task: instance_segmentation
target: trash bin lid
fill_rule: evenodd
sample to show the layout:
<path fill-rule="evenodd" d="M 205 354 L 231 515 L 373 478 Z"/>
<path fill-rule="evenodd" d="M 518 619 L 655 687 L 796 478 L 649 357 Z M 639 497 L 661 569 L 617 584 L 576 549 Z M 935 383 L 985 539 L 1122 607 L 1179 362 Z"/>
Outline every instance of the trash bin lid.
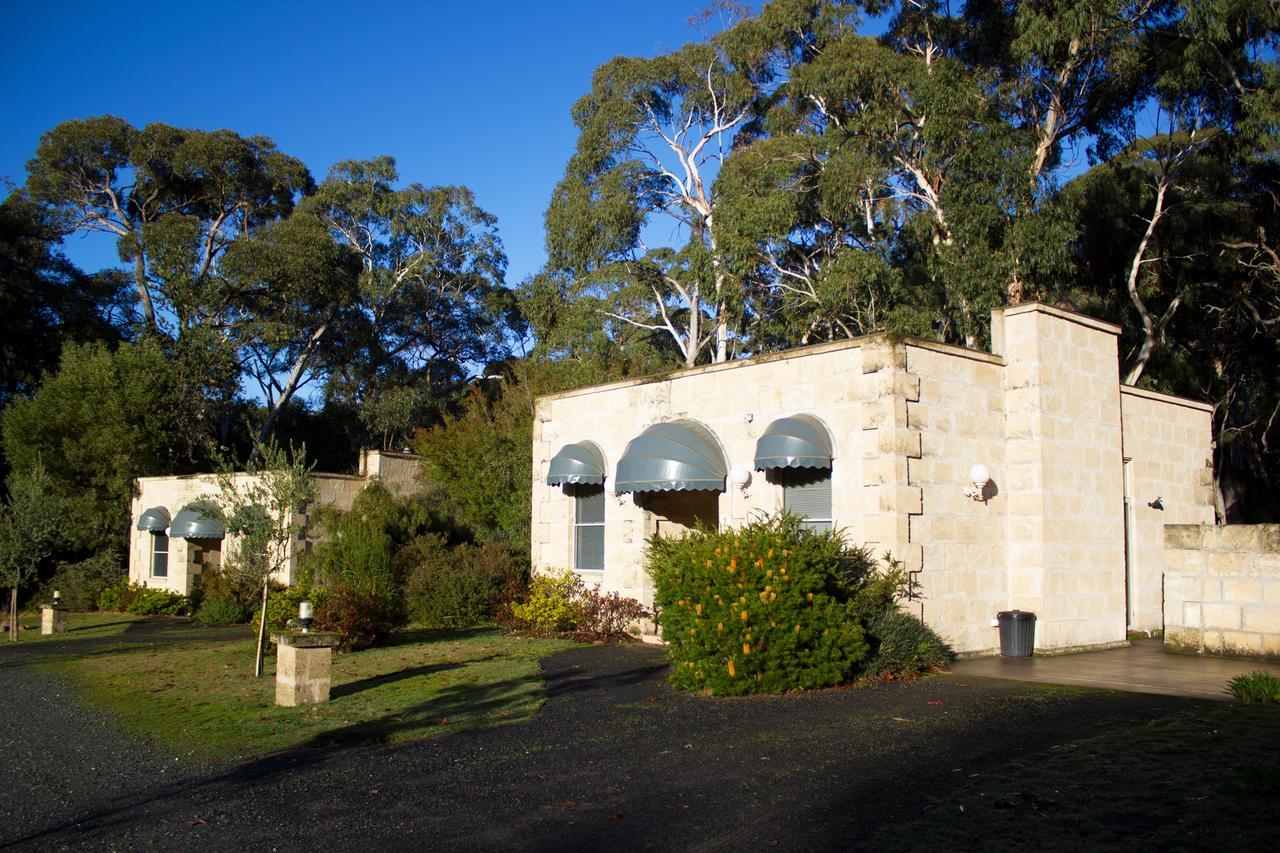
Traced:
<path fill-rule="evenodd" d="M 1033 621 L 1037 618 L 1033 612 L 1016 610 L 1010 611 L 1002 611 L 997 614 L 998 618 L 1003 620 L 1024 621 Z"/>

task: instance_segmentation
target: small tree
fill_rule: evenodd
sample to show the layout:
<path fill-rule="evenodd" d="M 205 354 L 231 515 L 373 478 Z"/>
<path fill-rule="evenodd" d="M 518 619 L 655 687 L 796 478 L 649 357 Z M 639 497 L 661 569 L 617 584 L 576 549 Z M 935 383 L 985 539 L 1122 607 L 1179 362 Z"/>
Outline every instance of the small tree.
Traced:
<path fill-rule="evenodd" d="M 256 452 L 243 473 L 235 472 L 225 463 L 218 476 L 220 495 L 218 506 L 229 534 L 236 535 L 238 542 L 227 563 L 227 568 L 239 582 L 261 586 L 261 608 L 254 676 L 261 676 L 267 616 L 267 605 L 271 578 L 287 565 L 291 552 L 291 542 L 299 532 L 298 510 L 314 498 L 315 491 L 310 476 L 312 466 L 306 464 L 305 447 L 287 451 L 272 443 L 257 445 Z"/>
<path fill-rule="evenodd" d="M 0 576 L 10 589 L 9 626 L 11 641 L 17 641 L 17 602 L 19 590 L 35 580 L 40 563 L 49 557 L 62 542 L 66 511 L 64 500 L 53 491 L 52 482 L 38 456 L 28 468 L 14 473 L 9 482 L 9 499 L 0 508 Z"/>

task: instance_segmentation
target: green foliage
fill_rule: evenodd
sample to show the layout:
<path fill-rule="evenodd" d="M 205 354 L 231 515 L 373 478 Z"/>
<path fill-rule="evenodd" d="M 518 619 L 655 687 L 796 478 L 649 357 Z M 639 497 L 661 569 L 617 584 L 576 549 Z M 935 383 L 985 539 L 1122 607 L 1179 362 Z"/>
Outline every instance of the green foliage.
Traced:
<path fill-rule="evenodd" d="M 125 609 L 129 613 L 137 615 L 169 615 L 173 616 L 186 614 L 188 607 L 188 602 L 185 596 L 169 590 L 141 587 L 135 587 L 131 592 L 130 599 Z"/>
<path fill-rule="evenodd" d="M 587 641 L 614 641 L 628 637 L 628 629 L 636 630 L 635 623 L 651 617 L 652 613 L 635 599 L 622 596 L 618 592 L 601 593 L 601 585 L 597 583 L 594 587 L 582 589 L 576 603 L 576 636 Z"/>
<path fill-rule="evenodd" d="M 75 547 L 95 551 L 108 546 L 124 549 L 133 483 L 136 477 L 184 470 L 183 461 L 174 451 L 172 411 L 184 403 L 164 350 L 153 341 L 122 345 L 113 352 L 103 344 L 67 345 L 56 373 L 48 377 L 33 397 L 14 399 L 3 413 L 3 451 L 15 470 L 27 469 L 38 459 L 44 463 L 54 489 L 68 502 L 69 520 L 67 532 Z"/>
<path fill-rule="evenodd" d="M 511 612 L 517 628 L 532 633 L 547 635 L 570 631 L 577 627 L 579 614 L 578 600 L 585 588 L 580 576 L 571 570 L 565 570 L 557 574 L 542 574 L 534 576 L 530 582 L 528 594 L 524 601 L 511 603 Z"/>
<path fill-rule="evenodd" d="M 384 644 L 395 629 L 403 624 L 403 612 L 397 600 L 366 591 L 355 589 L 339 583 L 314 611 L 314 629 L 338 632 L 342 649 L 354 651 L 370 648 Z"/>
<path fill-rule="evenodd" d="M 849 681 L 868 652 L 868 643 L 843 583 L 839 580 L 844 548 L 838 532 L 815 533 L 804 528 L 796 517 L 784 515 L 726 531 L 699 530 L 682 539 L 652 538 L 647 547 L 647 569 L 655 582 L 655 603 L 672 667 L 672 685 L 683 690 L 708 690 L 715 695 L 741 695 L 827 687 Z"/>
<path fill-rule="evenodd" d="M 894 605 L 870 616 L 865 623 L 866 632 L 871 642 L 872 651 L 868 660 L 858 669 L 866 678 L 908 678 L 940 670 L 953 661 L 954 653 L 944 641 L 915 615 L 903 612 Z"/>
<path fill-rule="evenodd" d="M 1226 691 L 1244 704 L 1280 704 L 1280 676 L 1263 670 L 1256 670 L 1249 673 L 1235 676 L 1228 683 Z"/>
<path fill-rule="evenodd" d="M 65 538 L 64 528 L 71 521 L 66 501 L 54 491 L 54 481 L 37 455 L 29 466 L 18 469 L 9 478 L 8 498 L 0 507 L 0 584 L 13 590 L 21 590 L 35 580 L 41 563 L 50 557 Z"/>
<path fill-rule="evenodd" d="M 291 620 L 297 621 L 299 614 L 299 606 L 304 600 L 313 604 L 313 615 L 325 602 L 329 596 L 329 590 L 320 587 L 308 588 L 300 584 L 286 589 L 274 590 L 268 599 L 267 616 L 267 632 L 277 632 L 287 630 Z"/>
<path fill-rule="evenodd" d="M 127 575 L 127 568 L 120 554 L 111 550 L 107 550 L 97 555 L 74 562 L 60 562 L 53 575 L 42 584 L 42 597 L 51 598 L 54 590 L 58 591 L 65 606 L 74 611 L 89 611 L 97 608 L 100 596 L 106 588 Z"/>
<path fill-rule="evenodd" d="M 194 614 L 194 619 L 202 624 L 209 625 L 221 625 L 240 624 L 249 621 L 250 615 L 248 611 L 234 602 L 218 598 L 206 598 Z"/>
<path fill-rule="evenodd" d="M 394 559 L 395 573 L 405 579 L 405 600 L 410 620 L 428 627 L 460 628 L 491 621 L 495 616 L 502 592 L 511 585 L 520 583 L 527 575 L 527 560 L 520 554 L 500 544 L 458 545 L 451 548 L 441 535 L 432 533 L 417 537 L 400 551 Z"/>
<path fill-rule="evenodd" d="M 446 418 L 443 425 L 417 433 L 413 442 L 431 481 L 448 484 L 445 509 L 478 541 L 497 541 L 522 550 L 528 546 L 532 474 L 531 434 L 536 396 L 607 381 L 627 374 L 627 364 L 604 359 L 549 361 L 532 358 L 510 365 L 510 374 L 501 379 L 480 379 L 462 402 L 459 413 Z"/>
<path fill-rule="evenodd" d="M 138 587 L 130 582 L 127 577 L 122 577 L 115 582 L 103 589 L 97 603 L 98 610 L 123 613 L 127 611 Z"/>

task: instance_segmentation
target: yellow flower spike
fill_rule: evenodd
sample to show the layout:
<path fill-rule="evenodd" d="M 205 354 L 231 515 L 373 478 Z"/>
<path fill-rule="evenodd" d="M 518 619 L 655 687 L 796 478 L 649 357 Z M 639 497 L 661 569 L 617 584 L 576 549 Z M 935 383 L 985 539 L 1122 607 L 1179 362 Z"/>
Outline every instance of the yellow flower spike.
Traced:
<path fill-rule="evenodd" d="M 702 612 L 703 607 L 701 603 L 696 603 L 695 608 L 696 614 L 700 616 Z"/>
<path fill-rule="evenodd" d="M 737 558 L 735 557 L 729 561 L 729 567 L 730 571 L 735 571 L 737 568 Z"/>
<path fill-rule="evenodd" d="M 731 658 L 728 663 L 728 673 L 731 678 L 736 677 L 736 672 L 734 662 L 735 661 Z"/>
<path fill-rule="evenodd" d="M 719 633 L 723 633 L 724 627 L 723 622 L 721 622 L 717 624 L 717 632 Z"/>
<path fill-rule="evenodd" d="M 794 627 L 794 632 L 798 634 L 800 631 L 800 626 L 801 625 L 797 624 Z"/>
<path fill-rule="evenodd" d="M 772 601 L 776 600 L 777 596 L 777 592 L 770 592 L 770 601 Z"/>
<path fill-rule="evenodd" d="M 743 651 L 744 657 L 749 656 L 750 652 L 750 645 L 744 642 L 743 647 Z"/>
<path fill-rule="evenodd" d="M 766 603 L 768 592 L 762 591 L 757 595 L 762 603 Z"/>
<path fill-rule="evenodd" d="M 709 569 L 710 568 L 712 567 L 712 560 L 708 559 L 705 562 L 705 567 Z"/>
<path fill-rule="evenodd" d="M 772 558 L 774 554 L 774 552 L 773 548 L 769 548 L 767 552 L 767 557 Z"/>
<path fill-rule="evenodd" d="M 808 592 L 810 593 L 807 593 L 807 600 L 811 603 L 814 599 L 814 595 L 812 592 Z"/>
<path fill-rule="evenodd" d="M 745 624 L 748 620 L 749 616 L 748 611 L 745 609 L 741 611 L 741 619 Z"/>
<path fill-rule="evenodd" d="M 772 578 L 773 576 L 773 570 L 771 569 L 766 572 L 766 577 L 768 578 Z"/>

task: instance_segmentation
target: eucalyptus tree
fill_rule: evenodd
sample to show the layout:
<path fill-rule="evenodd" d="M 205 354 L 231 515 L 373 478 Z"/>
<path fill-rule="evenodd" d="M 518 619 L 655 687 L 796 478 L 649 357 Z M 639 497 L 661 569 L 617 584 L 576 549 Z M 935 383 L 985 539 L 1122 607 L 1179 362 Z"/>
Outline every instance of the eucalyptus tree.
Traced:
<path fill-rule="evenodd" d="M 785 0 L 767 6 L 759 15 L 706 40 L 654 58 L 616 58 L 596 69 L 590 92 L 573 105 L 573 118 L 579 129 L 577 148 L 554 192 L 546 217 L 549 271 L 566 274 L 574 289 L 568 296 L 590 298 L 607 321 L 657 335 L 673 346 L 683 364 L 725 361 L 741 348 L 735 337 L 744 306 L 739 283 L 729 268 L 715 225 L 720 200 L 715 176 L 739 144 L 759 132 L 750 126 L 792 65 L 816 54 L 830 37 L 851 23 L 852 10 L 841 3 L 816 3 Z M 671 245 L 649 245 L 654 235 L 672 235 Z"/>
<path fill-rule="evenodd" d="M 114 115 L 64 122 L 42 136 L 34 158 L 28 164 L 27 189 L 33 199 L 50 207 L 66 232 L 100 232 L 115 235 L 121 260 L 130 265 L 143 322 L 150 331 L 169 327 L 175 336 L 191 325 L 219 322 L 229 294 L 217 283 L 219 259 L 235 240 L 289 214 L 298 196 L 313 190 L 312 180 L 301 160 L 282 154 L 267 137 L 243 137 L 229 130 L 199 131 L 153 123 L 140 130 Z"/>
<path fill-rule="evenodd" d="M 328 374 L 327 397 L 360 407 L 370 430 L 380 433 L 384 443 L 400 443 L 457 389 L 469 369 L 506 356 L 506 337 L 518 324 L 514 295 L 504 287 L 506 261 L 495 218 L 478 206 L 470 189 L 460 186 L 427 187 L 416 183 L 397 190 L 398 175 L 394 158 L 384 156 L 368 161 L 344 161 L 333 166 L 314 198 L 308 199 L 300 212 L 316 218 L 357 264 L 356 286 L 337 344 L 342 353 Z"/>

